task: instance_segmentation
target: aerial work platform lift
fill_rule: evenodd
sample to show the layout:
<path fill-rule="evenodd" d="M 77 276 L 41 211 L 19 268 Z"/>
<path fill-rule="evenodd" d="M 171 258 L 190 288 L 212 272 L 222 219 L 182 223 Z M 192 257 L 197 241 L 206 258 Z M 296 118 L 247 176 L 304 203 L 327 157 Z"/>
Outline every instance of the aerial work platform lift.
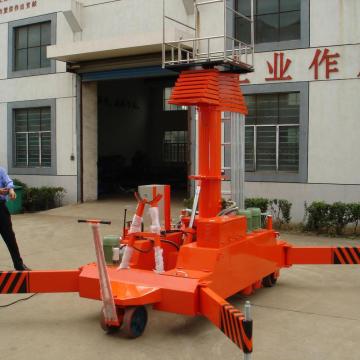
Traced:
<path fill-rule="evenodd" d="M 171 66 L 185 66 L 186 70 L 181 71 L 169 102 L 178 105 L 195 106 L 198 112 L 198 173 L 189 177 L 197 184 L 193 208 L 184 212 L 179 223 L 171 225 L 168 216 L 162 227 L 157 205 L 162 197 L 155 185 L 150 199 L 137 196 L 138 206 L 132 222 L 125 230 L 118 243 L 124 250 L 120 267 L 106 265 L 99 230 L 100 224 L 108 224 L 108 221 L 94 220 L 78 220 L 92 225 L 97 261 L 72 270 L 56 271 L 0 272 L 0 294 L 68 292 L 78 292 L 81 297 L 103 301 L 100 322 L 106 332 L 121 330 L 130 337 L 137 337 L 143 334 L 147 323 L 147 306 L 157 310 L 192 316 L 202 316 L 207 318 L 244 352 L 246 360 L 250 358 L 253 350 L 253 323 L 250 312 L 250 304 L 246 303 L 243 313 L 225 300 L 236 293 L 250 295 L 258 288 L 275 286 L 281 270 L 299 264 L 332 264 L 337 265 L 360 264 L 360 247 L 297 247 L 279 239 L 278 234 L 272 227 L 272 217 L 268 214 L 265 227 L 249 231 L 246 217 L 237 214 L 237 210 L 243 208 L 241 193 L 236 187 L 243 186 L 243 176 L 237 177 L 238 186 L 234 186 L 234 198 L 239 198 L 237 207 L 221 210 L 221 112 L 246 115 L 247 109 L 240 85 L 239 72 L 249 71 L 251 64 L 242 65 L 238 58 L 249 48 L 241 45 L 238 50 L 228 52 L 224 38 L 223 62 L 217 57 L 211 58 L 212 49 L 208 51 L 208 61 L 204 61 L 203 52 L 187 46 L 188 55 L 183 55 L 182 46 L 171 41 L 171 45 L 180 50 L 180 55 L 171 59 Z M 196 7 L 220 5 L 224 12 L 229 11 L 226 1 L 194 1 Z M 152 223 L 147 232 L 141 229 L 144 211 L 149 206 Z M 201 39 L 178 39 L 181 44 L 192 41 L 195 45 Z M 242 117 L 234 117 L 234 122 L 244 121 Z M 169 54 L 164 43 L 164 59 Z"/>

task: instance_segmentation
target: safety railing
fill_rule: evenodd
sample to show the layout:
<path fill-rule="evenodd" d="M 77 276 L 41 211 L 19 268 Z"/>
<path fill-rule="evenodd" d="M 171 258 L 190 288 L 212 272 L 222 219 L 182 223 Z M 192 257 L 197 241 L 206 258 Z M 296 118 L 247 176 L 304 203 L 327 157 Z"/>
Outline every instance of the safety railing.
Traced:
<path fill-rule="evenodd" d="M 169 67 L 181 65 L 214 64 L 228 64 L 240 67 L 245 71 L 252 71 L 254 59 L 254 34 L 253 7 L 251 4 L 251 16 L 249 17 L 228 6 L 226 0 L 216 0 L 202 1 L 194 0 L 194 24 L 190 24 L 178 20 L 173 17 L 166 14 L 166 1 L 163 0 L 163 32 L 162 59 L 163 67 Z M 208 28 L 206 36 L 201 36 L 202 30 L 200 25 L 207 21 L 202 17 L 200 9 L 205 5 L 209 5 L 223 3 L 223 33 L 219 34 L 209 35 L 209 29 Z M 237 38 L 239 32 L 237 28 L 237 19 L 240 19 L 250 27 L 250 43 L 247 43 Z M 182 35 L 174 39 L 168 39 L 170 31 L 168 31 L 170 26 L 173 28 L 179 28 L 183 30 L 183 33 L 190 34 L 184 39 Z M 214 15 L 216 9 L 212 12 L 207 11 L 203 16 Z"/>

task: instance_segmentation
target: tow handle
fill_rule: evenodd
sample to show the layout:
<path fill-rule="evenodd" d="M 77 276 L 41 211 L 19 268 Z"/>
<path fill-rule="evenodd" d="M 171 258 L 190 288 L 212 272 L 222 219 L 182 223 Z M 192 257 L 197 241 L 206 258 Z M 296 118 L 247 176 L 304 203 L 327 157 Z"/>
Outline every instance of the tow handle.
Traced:
<path fill-rule="evenodd" d="M 78 219 L 78 223 L 83 223 L 96 224 L 111 225 L 111 221 L 107 220 L 91 219 Z"/>

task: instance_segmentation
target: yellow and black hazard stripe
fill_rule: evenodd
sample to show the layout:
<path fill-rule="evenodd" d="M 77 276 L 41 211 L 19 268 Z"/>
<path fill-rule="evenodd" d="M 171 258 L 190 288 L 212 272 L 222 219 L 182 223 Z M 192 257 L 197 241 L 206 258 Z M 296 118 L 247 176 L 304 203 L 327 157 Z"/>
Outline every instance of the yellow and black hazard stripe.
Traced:
<path fill-rule="evenodd" d="M 350 265 L 355 264 L 360 264 L 360 248 L 358 247 L 337 247 L 333 249 L 333 264 L 347 265 L 350 264 Z"/>
<path fill-rule="evenodd" d="M 251 320 L 245 320 L 244 315 L 238 310 L 229 304 L 222 305 L 221 314 L 221 329 L 224 334 L 233 341 L 236 345 L 242 349 L 244 353 L 250 353 L 253 351 L 252 330 L 253 325 Z"/>
<path fill-rule="evenodd" d="M 11 294 L 24 293 L 28 293 L 29 285 L 29 272 L 23 272 L 11 271 L 9 272 L 0 272 L 0 294 Z"/>

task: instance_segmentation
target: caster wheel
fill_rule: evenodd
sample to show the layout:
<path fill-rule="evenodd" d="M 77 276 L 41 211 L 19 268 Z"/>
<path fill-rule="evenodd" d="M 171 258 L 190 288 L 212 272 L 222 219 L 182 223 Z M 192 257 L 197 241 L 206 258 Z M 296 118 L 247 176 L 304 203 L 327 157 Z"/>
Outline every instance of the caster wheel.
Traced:
<path fill-rule="evenodd" d="M 123 330 L 124 334 L 130 338 L 136 338 L 142 335 L 144 331 L 147 324 L 148 317 L 146 308 L 143 306 L 135 306 L 126 308 L 124 314 L 122 332 Z"/>
<path fill-rule="evenodd" d="M 275 273 L 273 273 L 263 278 L 262 283 L 263 286 L 269 288 L 269 287 L 273 287 L 276 284 L 277 280 L 277 276 L 276 278 Z"/>
<path fill-rule="evenodd" d="M 120 326 L 110 326 L 106 324 L 103 308 L 100 313 L 100 325 L 103 330 L 107 333 L 109 334 L 117 332 L 120 328 Z M 118 315 L 119 317 L 119 314 Z"/>

